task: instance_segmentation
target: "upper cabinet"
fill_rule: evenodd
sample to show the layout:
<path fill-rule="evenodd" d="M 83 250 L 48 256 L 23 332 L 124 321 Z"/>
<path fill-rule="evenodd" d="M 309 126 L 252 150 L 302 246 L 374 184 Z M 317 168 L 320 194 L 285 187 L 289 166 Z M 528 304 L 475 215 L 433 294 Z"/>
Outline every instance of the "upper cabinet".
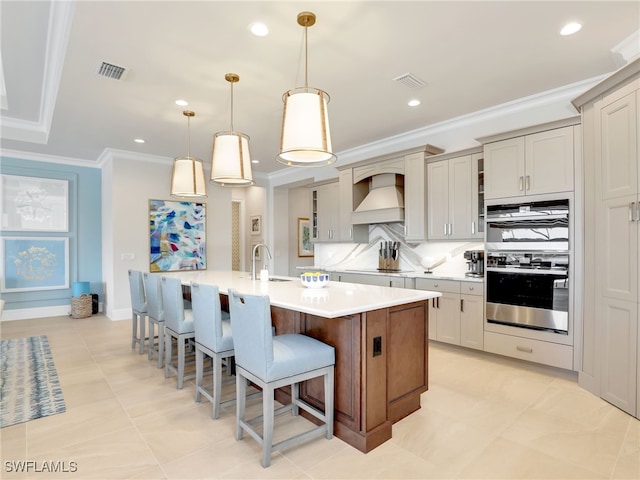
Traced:
<path fill-rule="evenodd" d="M 574 130 L 580 127 L 571 125 L 484 144 L 484 174 L 485 199 L 491 199 L 561 192 L 574 191 Z"/>
<path fill-rule="evenodd" d="M 483 159 L 481 153 L 470 153 L 459 152 L 460 156 L 447 155 L 443 160 L 442 156 L 434 157 L 427 167 L 427 208 L 428 240 L 466 239 L 482 238 L 484 230 L 484 214 Z"/>

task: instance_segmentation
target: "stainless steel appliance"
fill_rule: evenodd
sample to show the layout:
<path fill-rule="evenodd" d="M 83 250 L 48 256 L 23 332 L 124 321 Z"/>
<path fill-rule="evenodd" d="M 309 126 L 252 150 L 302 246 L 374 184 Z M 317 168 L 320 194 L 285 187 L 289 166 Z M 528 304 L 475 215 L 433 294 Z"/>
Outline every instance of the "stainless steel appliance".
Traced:
<path fill-rule="evenodd" d="M 561 200 L 542 201 L 514 204 L 491 205 L 487 206 L 487 226 L 485 250 L 490 251 L 506 250 L 521 251 L 569 251 L 569 202 L 566 198 Z"/>
<path fill-rule="evenodd" d="M 514 204 L 488 205 L 487 210 L 486 255 L 485 281 L 486 285 L 486 317 L 488 323 L 500 324 L 567 334 L 569 329 L 570 290 L 569 286 L 570 268 L 569 237 L 570 233 L 569 214 L 569 200 L 562 199 Z"/>
<path fill-rule="evenodd" d="M 543 330 L 550 330 L 557 333 L 568 334 L 569 304 L 569 253 L 527 252 L 492 252 L 487 254 L 487 263 L 485 279 L 487 296 L 486 310 L 487 322 Z"/>
<path fill-rule="evenodd" d="M 468 269 L 465 276 L 472 277 L 484 277 L 484 250 L 469 250 L 464 252 L 464 257 L 467 261 Z"/>

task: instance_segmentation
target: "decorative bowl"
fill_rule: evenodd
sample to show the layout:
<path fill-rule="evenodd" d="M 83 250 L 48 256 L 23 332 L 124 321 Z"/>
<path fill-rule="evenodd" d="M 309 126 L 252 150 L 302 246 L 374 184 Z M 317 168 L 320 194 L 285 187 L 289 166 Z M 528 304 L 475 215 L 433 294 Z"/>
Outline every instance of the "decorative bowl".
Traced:
<path fill-rule="evenodd" d="M 305 287 L 312 288 L 321 288 L 325 286 L 329 281 L 329 274 L 325 274 L 317 272 L 306 272 L 300 275 L 301 282 Z"/>

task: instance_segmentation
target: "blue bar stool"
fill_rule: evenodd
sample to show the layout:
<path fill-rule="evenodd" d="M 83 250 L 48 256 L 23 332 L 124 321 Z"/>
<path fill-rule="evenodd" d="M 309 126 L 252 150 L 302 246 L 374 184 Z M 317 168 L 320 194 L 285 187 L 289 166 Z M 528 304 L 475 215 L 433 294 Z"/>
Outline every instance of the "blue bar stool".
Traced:
<path fill-rule="evenodd" d="M 161 286 L 165 323 L 164 333 L 165 343 L 165 378 L 168 378 L 171 371 L 177 374 L 177 388 L 182 389 L 184 380 L 195 377 L 193 375 L 185 376 L 186 345 L 191 343 L 195 337 L 193 318 L 192 310 L 185 310 L 181 282 L 178 278 L 164 277 L 161 277 Z M 177 346 L 177 365 L 172 364 L 172 339 L 176 338 Z"/>
<path fill-rule="evenodd" d="M 128 272 L 132 310 L 132 344 L 131 349 L 135 348 L 136 344 L 139 344 L 139 352 L 141 355 L 144 351 L 145 341 L 145 326 L 147 314 L 147 304 L 143 281 L 142 271 L 129 270 Z"/>
<path fill-rule="evenodd" d="M 242 440 L 244 430 L 262 446 L 262 467 L 270 466 L 272 452 L 300 443 L 318 435 L 323 435 L 328 439 L 333 437 L 335 351 L 333 347 L 310 337 L 300 334 L 273 335 L 269 296 L 243 295 L 229 289 L 229 301 L 236 365 L 236 440 Z M 296 416 L 300 407 L 324 423 L 307 431 L 273 444 L 274 415 L 290 410 Z M 324 413 L 299 398 L 299 382 L 322 376 L 324 380 Z M 245 419 L 245 411 L 247 380 L 263 389 L 263 415 L 252 419 Z M 274 411 L 274 395 L 276 388 L 291 385 L 291 403 Z M 261 420 L 263 424 L 262 436 L 252 425 Z"/>
<path fill-rule="evenodd" d="M 220 407 L 235 404 L 235 398 L 221 403 L 222 375 L 222 367 L 224 363 L 228 375 L 230 374 L 231 360 L 234 355 L 234 349 L 229 314 L 221 310 L 219 288 L 216 286 L 191 283 L 191 296 L 195 335 L 196 369 L 196 386 L 195 401 L 200 402 L 201 395 L 208 399 L 212 404 L 212 418 L 217 419 L 220 414 Z M 204 358 L 205 354 L 213 360 L 213 383 L 211 392 L 203 386 Z M 235 379 L 230 379 L 223 384 L 233 383 Z"/>

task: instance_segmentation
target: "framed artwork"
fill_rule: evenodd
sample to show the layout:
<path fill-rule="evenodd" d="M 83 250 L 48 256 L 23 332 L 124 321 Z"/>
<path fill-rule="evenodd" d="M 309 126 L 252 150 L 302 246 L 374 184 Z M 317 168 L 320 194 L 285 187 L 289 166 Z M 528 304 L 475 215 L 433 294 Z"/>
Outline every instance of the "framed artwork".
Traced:
<path fill-rule="evenodd" d="M 254 235 L 260 235 L 261 233 L 261 218 L 260 214 L 255 216 L 251 216 L 250 219 L 250 226 L 251 234 Z"/>
<path fill-rule="evenodd" d="M 260 240 L 256 240 L 258 241 L 252 241 L 251 244 L 250 259 L 250 263 L 252 260 L 252 256 L 254 247 L 263 242 Z M 261 250 L 260 248 L 256 250 L 255 257 L 256 261 L 261 261 Z"/>
<path fill-rule="evenodd" d="M 309 218 L 299 217 L 298 220 L 298 257 L 310 257 L 314 256 L 314 247 L 311 241 L 311 227 Z"/>
<path fill-rule="evenodd" d="M 1 185 L 0 206 L 2 231 L 32 231 L 67 232 L 69 228 L 68 221 L 68 180 L 1 174 Z"/>
<path fill-rule="evenodd" d="M 202 203 L 159 200 L 149 200 L 150 261 L 150 272 L 196 270 L 206 270 L 206 204 Z"/>
<path fill-rule="evenodd" d="M 69 249 L 68 238 L 56 237 L 3 237 L 1 243 L 1 252 L 0 257 L 2 273 L 0 280 L 0 292 L 18 292 L 44 290 L 65 289 L 69 288 Z"/>

